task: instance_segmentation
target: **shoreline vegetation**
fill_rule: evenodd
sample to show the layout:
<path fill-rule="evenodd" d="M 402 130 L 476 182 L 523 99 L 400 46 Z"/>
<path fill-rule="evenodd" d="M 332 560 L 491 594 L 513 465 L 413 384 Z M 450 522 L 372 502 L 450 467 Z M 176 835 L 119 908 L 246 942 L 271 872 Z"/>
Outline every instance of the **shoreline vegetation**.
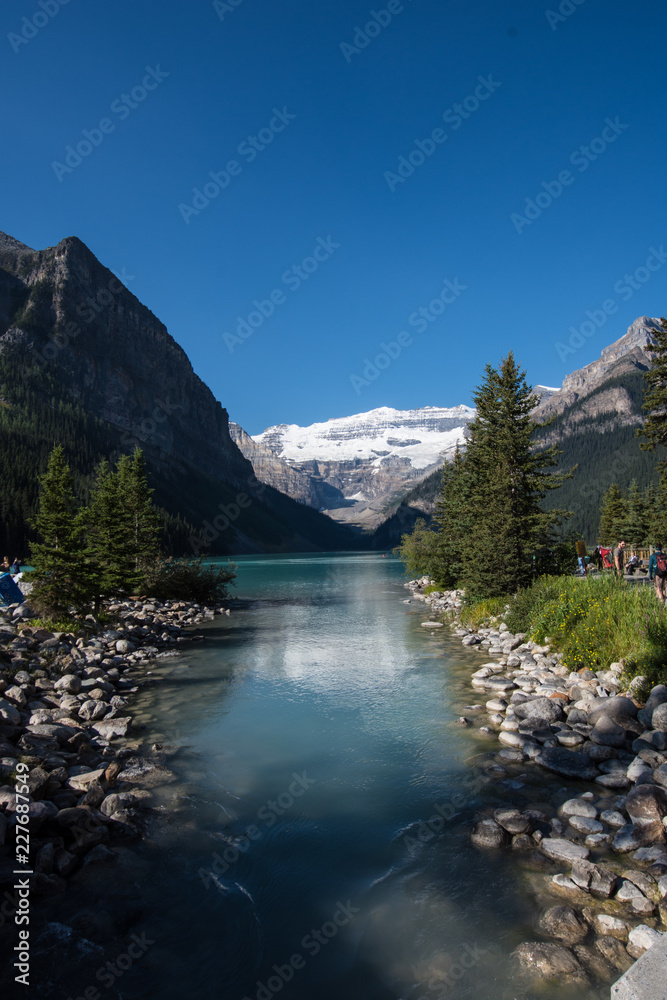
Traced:
<path fill-rule="evenodd" d="M 471 686 L 484 695 L 484 703 L 469 705 L 457 722 L 502 745 L 486 755 L 485 773 L 502 786 L 506 805 L 478 812 L 469 836 L 479 850 L 511 849 L 522 863 L 539 913 L 536 939 L 524 941 L 512 953 L 520 968 L 532 979 L 600 985 L 613 982 L 656 943 L 665 948 L 667 919 L 667 629 L 664 607 L 651 587 L 628 585 L 617 563 L 617 574 L 574 577 L 577 539 L 566 535 L 567 510 L 544 510 L 544 500 L 576 471 L 553 473 L 560 452 L 535 448 L 535 431 L 545 428 L 530 419 L 537 401 L 511 352 L 496 370 L 489 365 L 475 395 L 476 417 L 469 425 L 466 448 L 443 467 L 441 491 L 432 525 L 420 520 L 396 550 L 412 580 L 404 586 L 436 612 L 435 620 L 420 623 L 431 631 L 450 622 L 464 646 L 488 652 L 489 660 L 472 673 Z M 655 543 L 667 535 L 667 462 L 656 463 L 661 483 L 643 495 L 633 483 L 626 498 L 613 483 L 602 502 L 599 543 Z M 654 365 L 646 372 L 645 422 L 638 432 L 649 452 L 667 443 L 667 322 L 664 318 L 649 350 Z M 546 776 L 567 781 L 566 789 L 550 784 Z"/>
<path fill-rule="evenodd" d="M 65 893 L 69 880 L 93 866 L 114 863 L 124 842 L 147 834 L 154 790 L 174 779 L 166 764 L 171 748 L 141 740 L 142 725 L 133 724 L 132 697 L 146 685 L 160 680 L 160 666 L 180 656 L 179 645 L 204 638 L 187 630 L 229 612 L 228 589 L 236 575 L 234 565 L 205 565 L 202 559 L 173 559 L 161 553 L 159 511 L 154 507 L 141 451 L 121 457 L 114 471 L 104 462 L 98 468 L 86 503 L 77 496 L 62 447 L 55 447 L 40 483 L 39 510 L 34 523 L 41 540 L 31 547 L 30 562 L 34 568 L 22 575 L 18 585 L 24 600 L 0 607 L 0 894 L 0 942 L 14 946 L 15 918 L 29 911 L 30 901 Z M 19 873 L 26 872 L 20 892 L 15 882 Z M 21 935 L 21 946 L 28 955 L 27 935 Z"/>
<path fill-rule="evenodd" d="M 613 982 L 652 946 L 664 940 L 667 913 L 667 686 L 628 672 L 628 662 L 610 661 L 600 652 L 584 666 L 576 666 L 589 615 L 604 616 L 605 624 L 614 624 L 617 595 L 631 597 L 630 616 L 642 594 L 657 603 L 647 588 L 625 588 L 616 580 L 587 582 L 593 596 L 582 593 L 587 581 L 547 578 L 536 583 L 531 599 L 495 600 L 466 605 L 462 590 L 445 591 L 427 576 L 407 582 L 412 601 L 422 601 L 435 614 L 423 627 L 449 626 L 466 647 L 489 654 L 489 661 L 472 672 L 471 686 L 484 697 L 484 703 L 467 706 L 457 724 L 476 727 L 480 735 L 500 741 L 501 749 L 488 751 L 481 769 L 504 788 L 505 807 L 480 810 L 469 835 L 478 850 L 511 850 L 521 862 L 535 907 L 542 910 L 535 924 L 536 939 L 522 942 L 512 954 L 528 978 L 599 986 Z M 659 659 L 650 628 L 644 638 L 636 641 L 637 661 L 653 665 Z M 567 780 L 566 788 L 540 780 L 539 772 Z"/>

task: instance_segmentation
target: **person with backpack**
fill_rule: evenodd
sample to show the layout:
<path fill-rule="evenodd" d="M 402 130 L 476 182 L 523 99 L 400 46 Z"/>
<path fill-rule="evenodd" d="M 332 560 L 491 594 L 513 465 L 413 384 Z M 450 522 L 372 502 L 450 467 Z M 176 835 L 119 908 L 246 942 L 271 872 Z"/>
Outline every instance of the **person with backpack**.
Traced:
<path fill-rule="evenodd" d="M 666 597 L 665 592 L 665 586 L 667 582 L 667 554 L 663 553 L 661 543 L 656 543 L 654 550 L 649 559 L 649 579 L 654 581 L 656 595 L 659 601 L 664 605 Z"/>

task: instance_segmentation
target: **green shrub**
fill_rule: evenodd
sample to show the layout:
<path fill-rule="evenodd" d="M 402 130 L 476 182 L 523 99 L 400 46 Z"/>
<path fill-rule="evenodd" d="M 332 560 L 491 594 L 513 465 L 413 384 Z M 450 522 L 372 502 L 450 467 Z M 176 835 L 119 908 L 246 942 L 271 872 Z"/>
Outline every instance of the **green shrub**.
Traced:
<path fill-rule="evenodd" d="M 588 667 L 595 671 L 608 668 L 611 662 L 626 661 L 625 682 L 642 673 L 657 683 L 667 678 L 667 623 L 664 610 L 657 602 L 652 588 L 639 585 L 630 586 L 610 575 L 585 579 L 561 577 L 541 577 L 530 587 L 520 591 L 511 601 L 511 608 L 505 619 L 509 630 L 525 632 L 537 642 L 544 642 L 548 638 L 552 646 L 563 654 L 562 663 L 573 671 Z"/>
<path fill-rule="evenodd" d="M 147 595 L 162 601 L 169 600 L 192 601 L 199 604 L 212 605 L 219 603 L 227 598 L 229 588 L 236 576 L 236 566 L 230 562 L 220 566 L 205 564 L 202 558 L 196 559 L 159 559 L 147 573 Z"/>
<path fill-rule="evenodd" d="M 489 624 L 490 620 L 503 614 L 507 606 L 508 601 L 507 597 L 493 597 L 477 600 L 473 600 L 463 605 L 459 616 L 462 624 L 467 627 L 476 630 Z"/>

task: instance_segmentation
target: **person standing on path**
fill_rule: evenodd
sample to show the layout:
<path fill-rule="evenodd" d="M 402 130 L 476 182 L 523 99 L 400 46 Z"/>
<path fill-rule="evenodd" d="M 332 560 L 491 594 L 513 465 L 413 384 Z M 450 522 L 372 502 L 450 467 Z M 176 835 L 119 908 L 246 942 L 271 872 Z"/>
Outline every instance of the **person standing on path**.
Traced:
<path fill-rule="evenodd" d="M 624 572 L 624 550 L 626 545 L 625 541 L 619 541 L 617 545 L 613 550 L 614 562 L 616 573 L 619 577 L 623 578 Z"/>
<path fill-rule="evenodd" d="M 654 552 L 650 555 L 649 562 L 649 579 L 654 581 L 656 596 L 659 601 L 664 605 L 665 601 L 665 586 L 667 582 L 667 555 L 663 554 L 661 543 L 656 543 Z"/>

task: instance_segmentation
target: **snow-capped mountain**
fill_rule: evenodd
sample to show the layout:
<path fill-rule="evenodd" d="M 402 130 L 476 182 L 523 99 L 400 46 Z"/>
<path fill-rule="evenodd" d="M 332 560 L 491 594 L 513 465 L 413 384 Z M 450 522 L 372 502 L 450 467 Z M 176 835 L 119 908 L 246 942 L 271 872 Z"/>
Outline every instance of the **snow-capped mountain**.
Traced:
<path fill-rule="evenodd" d="M 370 527 L 381 519 L 381 512 L 387 503 L 440 465 L 464 439 L 465 425 L 475 416 L 472 408 L 463 405 L 447 408 L 430 406 L 412 410 L 400 410 L 384 407 L 342 418 L 335 418 L 306 427 L 284 424 L 272 427 L 246 441 L 240 429 L 234 436 L 241 449 L 257 468 L 258 477 L 283 489 L 295 478 L 287 475 L 289 470 L 300 473 L 298 498 L 312 504 L 306 495 L 305 484 L 309 479 L 308 490 L 326 483 L 330 492 L 320 507 L 336 518 Z"/>
<path fill-rule="evenodd" d="M 443 457 L 452 453 L 457 443 L 463 439 L 463 429 L 475 411 L 466 405 L 451 408 L 427 407 L 411 410 L 401 410 L 385 407 L 347 417 L 333 419 L 305 427 L 284 424 L 266 429 L 261 435 L 252 436 L 255 442 L 268 448 L 280 458 L 292 465 L 302 466 L 306 463 L 346 463 L 363 461 L 377 470 L 397 459 L 417 472 L 421 472 L 434 464 L 440 464 Z"/>

